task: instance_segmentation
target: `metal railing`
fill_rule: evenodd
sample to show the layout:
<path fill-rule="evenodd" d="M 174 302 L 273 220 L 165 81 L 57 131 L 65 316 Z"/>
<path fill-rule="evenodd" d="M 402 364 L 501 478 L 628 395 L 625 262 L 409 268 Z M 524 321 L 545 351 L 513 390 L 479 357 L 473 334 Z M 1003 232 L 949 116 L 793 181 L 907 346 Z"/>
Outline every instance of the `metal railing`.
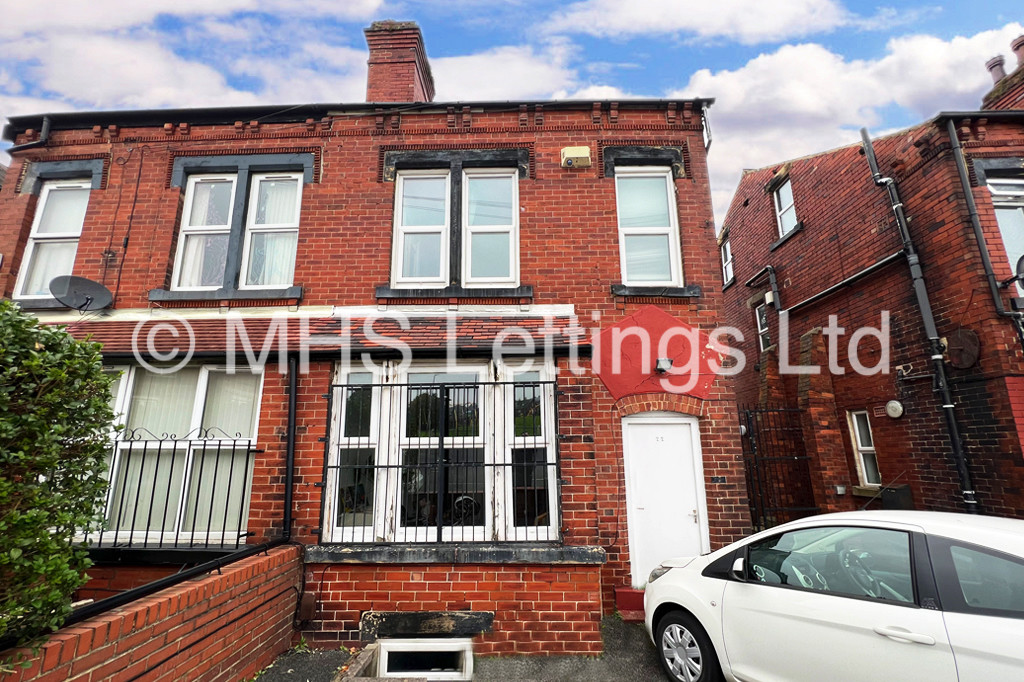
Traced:
<path fill-rule="evenodd" d="M 356 383 L 332 386 L 324 475 L 323 541 L 353 543 L 396 542 L 516 542 L 558 539 L 558 456 L 555 436 L 557 425 L 553 382 L 459 382 L 386 384 Z"/>
<path fill-rule="evenodd" d="M 254 457 L 253 439 L 234 437 L 214 428 L 191 432 L 181 437 L 170 434 L 155 435 L 143 429 L 121 432 L 112 448 L 108 477 L 109 483 L 103 524 L 82 534 L 82 539 L 90 548 L 235 549 L 245 544 Z"/>

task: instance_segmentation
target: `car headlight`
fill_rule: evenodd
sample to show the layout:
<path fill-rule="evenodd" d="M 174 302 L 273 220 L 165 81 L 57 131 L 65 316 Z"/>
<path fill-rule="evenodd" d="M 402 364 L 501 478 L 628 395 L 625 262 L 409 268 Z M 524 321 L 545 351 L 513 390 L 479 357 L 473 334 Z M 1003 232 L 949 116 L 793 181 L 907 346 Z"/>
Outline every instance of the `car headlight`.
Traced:
<path fill-rule="evenodd" d="M 649 576 L 648 582 L 651 583 L 658 579 L 666 573 L 671 570 L 671 567 L 660 565 L 658 567 L 654 568 L 651 572 Z"/>

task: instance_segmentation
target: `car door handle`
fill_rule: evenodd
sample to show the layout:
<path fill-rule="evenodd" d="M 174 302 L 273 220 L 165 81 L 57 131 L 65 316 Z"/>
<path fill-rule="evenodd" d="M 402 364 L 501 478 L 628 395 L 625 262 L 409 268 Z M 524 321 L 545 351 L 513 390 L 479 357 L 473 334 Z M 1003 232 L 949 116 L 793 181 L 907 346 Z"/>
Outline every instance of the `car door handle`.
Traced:
<path fill-rule="evenodd" d="M 926 635 L 911 632 L 904 628 L 893 626 L 887 627 L 877 626 L 872 629 L 875 633 L 892 639 L 928 645 L 933 645 L 937 642 L 933 637 Z"/>

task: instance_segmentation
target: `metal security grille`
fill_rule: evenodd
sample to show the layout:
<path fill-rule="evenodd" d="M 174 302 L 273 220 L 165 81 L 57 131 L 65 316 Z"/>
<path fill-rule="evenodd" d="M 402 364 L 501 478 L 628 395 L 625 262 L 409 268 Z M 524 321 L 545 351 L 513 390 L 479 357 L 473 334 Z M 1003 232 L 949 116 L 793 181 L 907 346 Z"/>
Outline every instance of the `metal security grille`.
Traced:
<path fill-rule="evenodd" d="M 115 443 L 109 464 L 109 484 L 104 524 L 84 534 L 84 538 L 92 548 L 202 548 L 233 549 L 245 544 L 254 454 L 251 439 L 231 438 L 218 429 L 201 429 L 181 437 L 155 435 L 141 428 L 122 432 Z"/>
<path fill-rule="evenodd" d="M 473 542 L 557 540 L 558 461 L 555 440 L 554 383 L 538 381 L 478 382 L 474 373 L 444 375 L 450 380 L 438 383 L 351 383 L 334 385 L 328 397 L 332 419 L 328 432 L 324 481 L 323 538 L 325 542 Z"/>
<path fill-rule="evenodd" d="M 809 466 L 810 462 L 805 452 L 799 409 L 785 408 L 765 409 L 740 409 L 740 419 L 745 432 L 742 439 L 746 478 L 752 523 L 755 530 L 763 530 L 786 522 L 818 513 L 819 509 L 815 504 Z"/>

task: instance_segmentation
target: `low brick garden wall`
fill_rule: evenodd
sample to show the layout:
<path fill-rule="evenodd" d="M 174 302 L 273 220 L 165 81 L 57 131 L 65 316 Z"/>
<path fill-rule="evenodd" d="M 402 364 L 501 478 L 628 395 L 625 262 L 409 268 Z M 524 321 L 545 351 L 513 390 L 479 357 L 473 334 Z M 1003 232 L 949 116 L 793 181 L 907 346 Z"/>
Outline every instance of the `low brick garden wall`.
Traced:
<path fill-rule="evenodd" d="M 290 647 L 301 576 L 301 555 L 300 548 L 286 545 L 223 567 L 220 572 L 197 577 L 91 619 L 70 626 L 49 637 L 30 667 L 2 677 L 2 682 L 88 682 L 141 680 L 170 682 L 184 680 L 236 682 L 253 676 Z"/>

